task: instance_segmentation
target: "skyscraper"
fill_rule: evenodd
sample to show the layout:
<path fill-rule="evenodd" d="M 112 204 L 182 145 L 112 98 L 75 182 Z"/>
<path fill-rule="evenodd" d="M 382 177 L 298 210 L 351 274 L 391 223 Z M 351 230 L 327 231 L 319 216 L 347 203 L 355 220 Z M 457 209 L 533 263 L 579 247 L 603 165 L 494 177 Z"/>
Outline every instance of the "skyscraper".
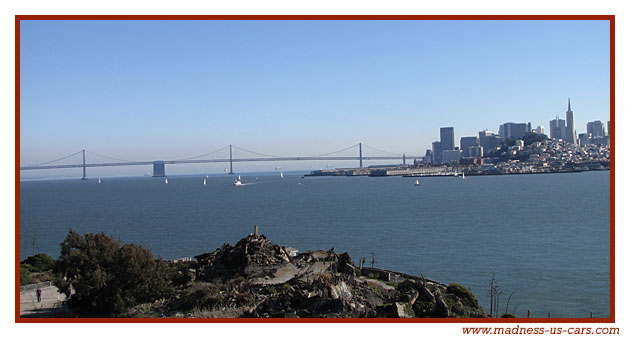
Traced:
<path fill-rule="evenodd" d="M 500 126 L 500 135 L 503 131 L 502 138 L 507 139 L 511 138 L 514 139 L 521 138 L 525 137 L 525 136 L 528 131 L 528 123 L 518 123 L 508 122 Z"/>
<path fill-rule="evenodd" d="M 441 128 L 440 129 L 440 137 L 441 149 L 442 151 L 447 150 L 454 150 L 454 128 L 452 127 L 443 127 Z"/>
<path fill-rule="evenodd" d="M 604 126 L 602 122 L 598 120 L 596 121 L 588 122 L 587 125 L 587 133 L 591 134 L 593 138 L 602 137 L 604 137 Z"/>
<path fill-rule="evenodd" d="M 558 140 L 559 139 L 566 139 L 566 127 L 565 120 L 561 119 L 559 119 L 558 114 L 555 119 L 550 121 L 550 138 Z"/>
<path fill-rule="evenodd" d="M 442 153 L 441 146 L 441 142 L 437 141 L 434 141 L 432 144 L 432 155 L 433 153 L 432 163 L 441 163 L 442 161 L 441 155 Z"/>
<path fill-rule="evenodd" d="M 462 151 L 462 156 L 465 157 L 472 157 L 469 147 L 474 147 L 479 145 L 479 141 L 477 137 L 475 136 L 471 136 L 473 137 L 461 137 L 460 140 L 460 148 Z"/>
<path fill-rule="evenodd" d="M 479 132 L 479 143 L 482 148 L 484 153 L 489 153 L 492 151 L 500 144 L 501 140 L 500 136 L 493 133 L 487 130 L 484 130 Z"/>
<path fill-rule="evenodd" d="M 573 111 L 571 110 L 570 99 L 569 97 L 568 104 L 568 109 L 566 113 L 566 137 L 565 141 L 569 143 L 575 144 L 577 139 L 575 130 L 574 123 Z"/>

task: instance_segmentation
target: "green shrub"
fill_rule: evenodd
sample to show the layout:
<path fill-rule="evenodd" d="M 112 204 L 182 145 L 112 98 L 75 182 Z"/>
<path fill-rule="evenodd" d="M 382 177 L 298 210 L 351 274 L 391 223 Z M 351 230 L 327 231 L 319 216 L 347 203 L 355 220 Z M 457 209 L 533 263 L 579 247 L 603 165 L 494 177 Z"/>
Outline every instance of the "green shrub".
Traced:
<path fill-rule="evenodd" d="M 478 302 L 471 290 L 460 284 L 456 283 L 453 283 L 448 285 L 446 290 L 446 294 L 453 294 L 459 298 L 462 302 L 464 304 L 468 306 L 478 306 Z"/>
<path fill-rule="evenodd" d="M 518 318 L 514 315 L 509 313 L 505 313 L 500 317 L 503 318 Z"/>
<path fill-rule="evenodd" d="M 180 296 L 178 308 L 186 310 L 206 308 L 211 308 L 222 300 L 222 297 L 218 286 L 214 284 L 205 282 L 195 282 Z"/>
<path fill-rule="evenodd" d="M 21 264 L 20 267 L 20 285 L 24 285 L 31 284 L 32 282 L 32 275 L 28 267 L 29 266 L 25 264 Z"/>
<path fill-rule="evenodd" d="M 67 237 L 62 243 L 61 255 L 56 266 L 55 284 L 69 299 L 67 303 L 74 313 L 80 316 L 91 316 L 106 317 L 115 316 L 126 311 L 129 307 L 167 297 L 173 293 L 172 282 L 174 271 L 166 262 L 160 259 L 155 259 L 150 251 L 140 246 L 133 244 L 122 245 L 112 237 L 104 234 L 87 234 L 83 236 L 71 230 Z M 75 291 L 70 298 L 70 286 Z"/>
<path fill-rule="evenodd" d="M 55 260 L 47 254 L 40 253 L 29 257 L 21 263 L 28 264 L 30 267 L 30 272 L 37 272 L 50 271 L 54 269 L 55 264 Z"/>

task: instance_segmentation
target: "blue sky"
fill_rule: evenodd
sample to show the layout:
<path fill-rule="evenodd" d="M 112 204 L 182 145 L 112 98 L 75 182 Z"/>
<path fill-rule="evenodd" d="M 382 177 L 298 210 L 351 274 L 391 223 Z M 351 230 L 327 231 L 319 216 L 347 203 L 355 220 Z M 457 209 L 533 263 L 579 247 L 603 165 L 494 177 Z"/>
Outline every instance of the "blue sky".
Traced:
<path fill-rule="evenodd" d="M 439 127 L 454 126 L 457 145 L 461 136 L 472 136 L 482 129 L 497 131 L 502 122 L 529 122 L 549 128 L 549 121 L 559 113 L 563 119 L 567 98 L 571 97 L 577 132 L 585 132 L 587 121 L 609 119 L 609 23 L 605 21 L 21 21 L 21 80 L 20 155 L 23 166 L 65 156 L 84 148 L 97 153 L 130 160 L 178 159 L 198 155 L 232 144 L 258 152 L 281 155 L 314 155 L 341 149 L 358 142 L 389 151 L 421 155 L 439 136 Z M 226 165 L 182 166 L 167 167 L 167 173 L 219 172 Z M 96 175 L 142 174 L 151 168 L 123 168 L 89 169 Z M 241 164 L 243 170 L 272 170 L 277 164 L 272 162 Z M 282 163 L 288 169 L 310 169 L 324 163 Z M 23 176 L 44 174 L 40 172 L 23 172 Z M 338 162 L 335 166 L 356 165 Z"/>

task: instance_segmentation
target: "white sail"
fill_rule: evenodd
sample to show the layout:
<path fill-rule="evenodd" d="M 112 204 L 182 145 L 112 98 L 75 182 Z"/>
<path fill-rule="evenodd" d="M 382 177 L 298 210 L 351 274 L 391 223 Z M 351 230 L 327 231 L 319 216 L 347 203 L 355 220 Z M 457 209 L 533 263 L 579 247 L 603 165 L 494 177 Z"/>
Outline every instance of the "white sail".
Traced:
<path fill-rule="evenodd" d="M 280 177 L 283 178 L 284 177 L 283 173 L 281 170 Z"/>
<path fill-rule="evenodd" d="M 168 180 L 167 177 L 165 180 L 165 184 L 168 184 Z"/>
<path fill-rule="evenodd" d="M 420 184 L 419 180 L 417 179 L 415 183 L 415 186 L 419 186 Z"/>
<path fill-rule="evenodd" d="M 101 183 L 101 179 L 99 176 L 98 183 L 100 184 Z"/>
<path fill-rule="evenodd" d="M 204 178 L 203 185 L 206 186 L 207 186 L 207 180 L 208 179 Z"/>

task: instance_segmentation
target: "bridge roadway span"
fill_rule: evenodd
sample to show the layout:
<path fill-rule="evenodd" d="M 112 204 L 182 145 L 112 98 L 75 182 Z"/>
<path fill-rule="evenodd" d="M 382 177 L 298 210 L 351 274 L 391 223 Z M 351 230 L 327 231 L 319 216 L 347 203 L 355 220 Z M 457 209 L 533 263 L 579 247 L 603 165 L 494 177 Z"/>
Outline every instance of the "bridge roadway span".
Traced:
<path fill-rule="evenodd" d="M 71 168 L 96 167 L 127 166 L 136 165 L 153 165 L 157 163 L 168 164 L 222 163 L 237 162 L 252 162 L 275 161 L 329 161 L 344 160 L 348 161 L 355 160 L 399 160 L 404 158 L 400 156 L 380 157 L 357 157 L 285 157 L 263 158 L 247 158 L 237 159 L 239 158 L 228 159 L 183 160 L 137 161 L 131 162 L 103 163 L 70 164 L 60 165 L 25 166 L 20 168 L 20 170 L 54 169 Z M 422 158 L 419 156 L 406 156 L 407 159 L 417 159 Z"/>

